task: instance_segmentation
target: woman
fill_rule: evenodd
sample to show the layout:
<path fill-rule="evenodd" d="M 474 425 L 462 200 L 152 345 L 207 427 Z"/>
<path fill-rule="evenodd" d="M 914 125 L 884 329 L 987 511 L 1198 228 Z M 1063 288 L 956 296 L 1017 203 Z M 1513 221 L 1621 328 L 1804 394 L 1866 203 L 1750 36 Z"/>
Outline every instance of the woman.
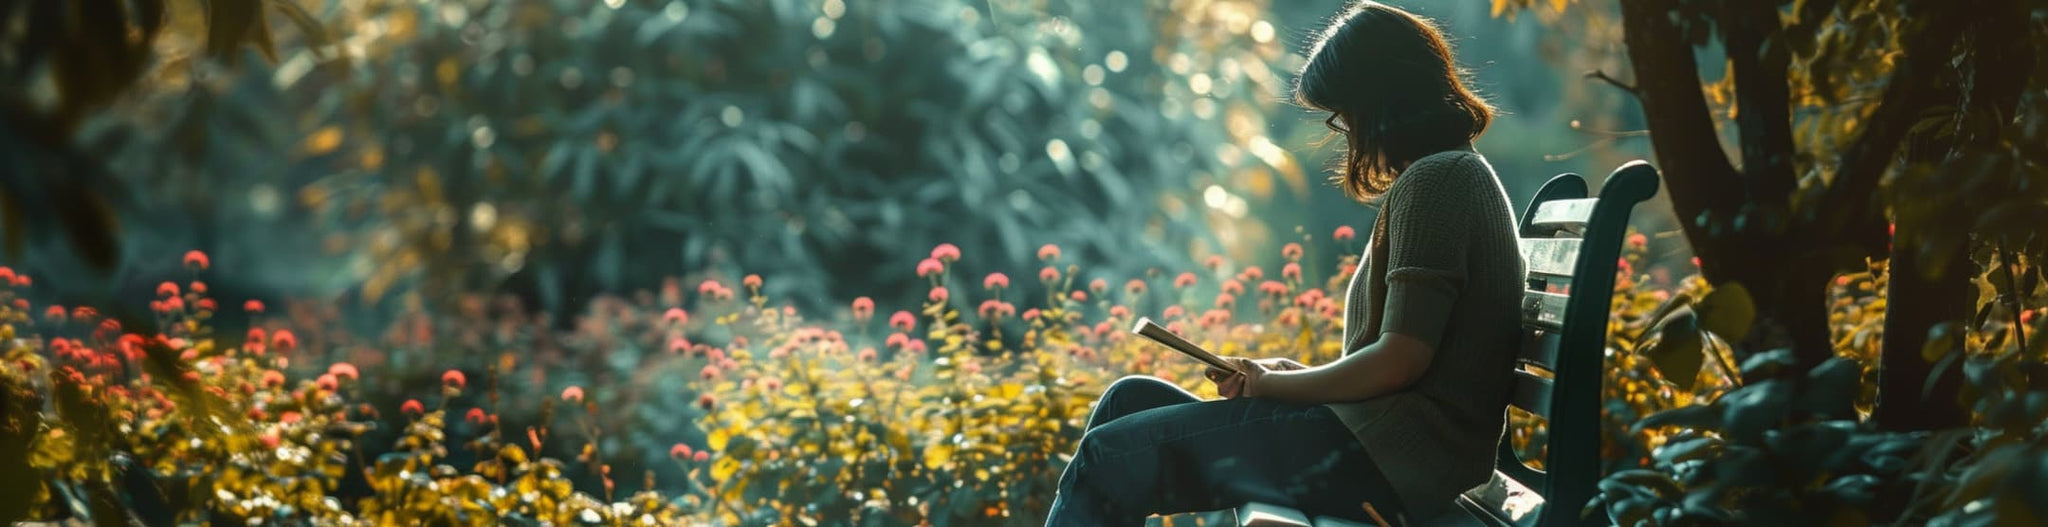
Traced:
<path fill-rule="evenodd" d="M 1431 22 L 1368 0 L 1350 8 L 1315 43 L 1295 89 L 1298 103 L 1329 115 L 1326 122 L 1348 147 L 1334 181 L 1350 198 L 1380 205 L 1370 243 L 1346 293 L 1343 357 L 1312 368 L 1283 359 L 1232 359 L 1245 373 L 1208 372 L 1225 400 L 1204 401 L 1158 378 L 1129 377 L 1112 384 L 1098 400 L 1077 453 L 1063 475 L 1048 519 L 1051 525 L 1140 525 L 1146 515 L 1221 509 L 1256 500 L 1296 507 L 1307 513 L 1369 521 L 1365 503 L 1392 523 L 1422 521 L 1449 509 L 1458 493 L 1487 482 L 1503 431 L 1525 272 L 1508 198 L 1488 163 L 1471 146 L 1490 121 L 1493 109 L 1464 85 L 1446 42 Z"/>

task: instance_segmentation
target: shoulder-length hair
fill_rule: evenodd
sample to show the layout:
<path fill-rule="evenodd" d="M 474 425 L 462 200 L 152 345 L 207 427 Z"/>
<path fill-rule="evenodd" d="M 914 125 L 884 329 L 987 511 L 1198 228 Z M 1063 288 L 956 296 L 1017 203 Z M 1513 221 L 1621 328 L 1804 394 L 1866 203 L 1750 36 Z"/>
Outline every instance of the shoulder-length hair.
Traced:
<path fill-rule="evenodd" d="M 1432 21 L 1371 0 L 1362 0 L 1341 13 L 1311 45 L 1309 58 L 1297 78 L 1294 95 L 1297 105 L 1330 113 L 1325 123 L 1334 134 L 1346 137 L 1347 149 L 1330 179 L 1351 198 L 1365 203 L 1385 192 L 1405 165 L 1432 153 L 1464 146 L 1484 132 L 1494 115 L 1494 108 L 1464 84 L 1464 73 L 1456 64 L 1449 44 Z"/>

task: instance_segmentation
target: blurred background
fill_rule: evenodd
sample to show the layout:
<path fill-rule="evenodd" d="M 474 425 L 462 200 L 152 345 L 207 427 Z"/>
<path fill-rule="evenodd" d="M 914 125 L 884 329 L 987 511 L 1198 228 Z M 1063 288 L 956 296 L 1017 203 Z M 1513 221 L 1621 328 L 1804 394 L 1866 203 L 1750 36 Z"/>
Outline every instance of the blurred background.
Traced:
<path fill-rule="evenodd" d="M 170 3 L 166 26 L 130 90 L 78 120 L 76 156 L 98 162 L 106 175 L 88 185 L 109 212 L 117 254 L 98 263 L 70 248 L 62 213 L 7 224 L 9 239 L 26 240 L 6 261 L 48 279 L 58 298 L 146 292 L 188 248 L 205 250 L 226 273 L 212 284 L 224 297 L 326 299 L 362 328 L 382 327 L 404 313 L 451 306 L 462 293 L 509 293 L 539 312 L 574 313 L 596 296 L 750 274 L 769 276 L 764 292 L 819 317 L 857 295 L 905 305 L 925 294 L 913 267 L 938 242 L 962 246 L 961 277 L 1001 271 L 1029 278 L 1040 244 L 1057 244 L 1091 276 L 1117 281 L 1224 255 L 1230 267 L 1277 264 L 1277 246 L 1305 238 L 1313 259 L 1363 248 L 1332 243 L 1327 233 L 1341 224 L 1368 230 L 1374 211 L 1344 198 L 1326 179 L 1339 143 L 1326 144 L 1321 118 L 1287 102 L 1307 42 L 1343 5 L 1339 1 L 1161 0 L 1118 2 L 986 0 L 569 0 L 455 1 L 337 0 L 265 4 L 256 45 L 219 48 L 200 7 Z M 1638 111 L 1613 87 L 1580 79 L 1586 70 L 1617 67 L 1618 28 L 1596 24 L 1607 4 L 1582 6 L 1561 22 L 1550 8 L 1498 16 L 1490 2 L 1393 2 L 1442 23 L 1480 90 L 1505 112 L 1480 142 L 1518 208 L 1549 176 L 1570 171 L 1597 177 L 1626 159 L 1648 156 Z M 37 147 L 24 140 L 4 146 L 18 162 L 35 164 Z M 27 86 L 30 99 L 59 97 L 63 82 Z M 8 188 L 23 201 L 48 201 L 19 179 Z M 1653 233 L 1670 220 L 1649 211 L 1637 215 Z"/>

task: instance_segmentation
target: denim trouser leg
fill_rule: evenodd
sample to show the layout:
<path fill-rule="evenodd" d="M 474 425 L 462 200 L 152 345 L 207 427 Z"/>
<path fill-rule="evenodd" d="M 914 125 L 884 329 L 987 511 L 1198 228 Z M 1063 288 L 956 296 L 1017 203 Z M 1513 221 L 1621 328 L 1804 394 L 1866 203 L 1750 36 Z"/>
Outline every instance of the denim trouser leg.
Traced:
<path fill-rule="evenodd" d="M 1402 507 L 1353 434 L 1325 406 L 1290 404 L 1255 398 L 1203 401 L 1172 384 L 1151 377 L 1125 377 L 1105 391 L 1090 419 L 1079 450 L 1061 477 L 1057 495 L 1049 513 L 1048 525 L 1142 526 L 1145 516 L 1220 509 L 1255 500 L 1299 508 L 1311 515 L 1331 515 L 1369 522 L 1361 504 L 1370 500 L 1381 514 L 1392 519 Z"/>

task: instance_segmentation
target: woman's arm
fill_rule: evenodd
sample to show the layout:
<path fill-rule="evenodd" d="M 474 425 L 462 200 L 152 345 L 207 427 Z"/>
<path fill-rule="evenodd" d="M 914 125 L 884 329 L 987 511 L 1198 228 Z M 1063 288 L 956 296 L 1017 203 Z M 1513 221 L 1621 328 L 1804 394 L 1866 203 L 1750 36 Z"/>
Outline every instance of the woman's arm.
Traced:
<path fill-rule="evenodd" d="M 1305 369 L 1262 372 L 1253 383 L 1255 396 L 1294 403 L 1315 404 L 1364 400 L 1404 388 L 1420 377 L 1430 364 L 1434 351 L 1429 343 L 1401 333 L 1385 333 L 1374 343 L 1332 362 Z"/>

